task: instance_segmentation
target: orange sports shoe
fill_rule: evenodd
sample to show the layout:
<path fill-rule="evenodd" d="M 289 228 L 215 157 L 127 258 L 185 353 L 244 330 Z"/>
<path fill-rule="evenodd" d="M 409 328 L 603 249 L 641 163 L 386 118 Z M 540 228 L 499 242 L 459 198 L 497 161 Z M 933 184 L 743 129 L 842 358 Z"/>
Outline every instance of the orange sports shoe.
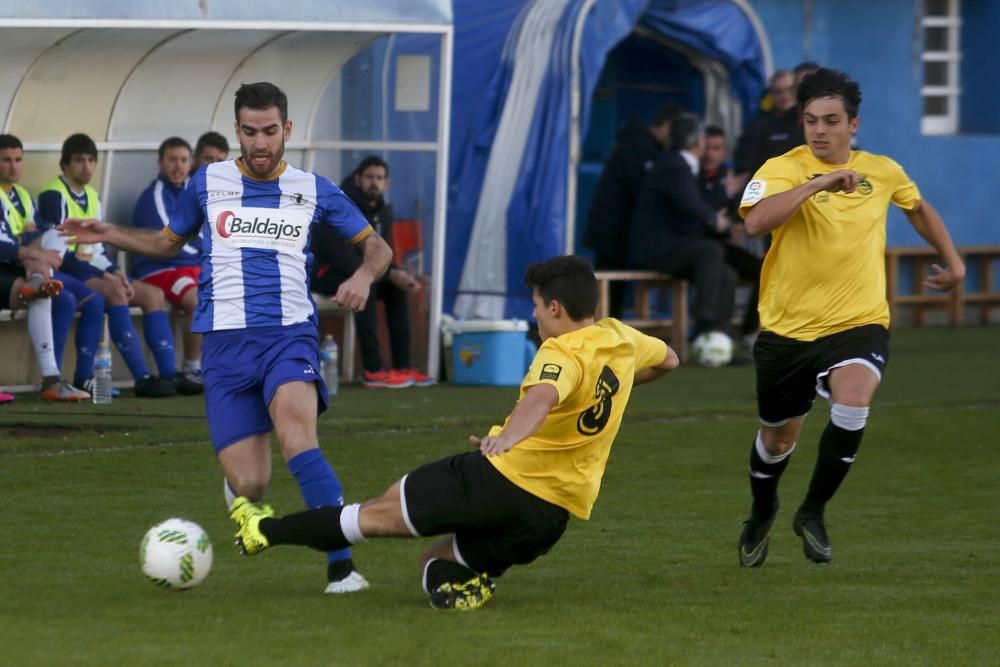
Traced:
<path fill-rule="evenodd" d="M 408 374 L 404 374 L 394 370 L 372 372 L 364 371 L 362 378 L 362 384 L 367 388 L 390 388 L 395 389 L 413 386 L 414 382 L 413 378 Z"/>

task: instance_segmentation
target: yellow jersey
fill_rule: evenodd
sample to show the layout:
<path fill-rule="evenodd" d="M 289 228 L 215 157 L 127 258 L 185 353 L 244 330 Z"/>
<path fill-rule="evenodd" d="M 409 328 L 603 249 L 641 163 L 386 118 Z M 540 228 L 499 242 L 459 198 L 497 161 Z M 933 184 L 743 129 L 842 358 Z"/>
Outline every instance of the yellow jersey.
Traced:
<path fill-rule="evenodd" d="M 851 194 L 820 192 L 810 198 L 782 225 L 774 230 L 771 246 L 765 257 L 761 274 L 759 310 L 762 329 L 797 340 L 809 341 L 870 323 L 889 326 L 889 310 L 886 298 L 885 267 L 886 219 L 890 203 L 908 211 L 916 207 L 921 198 L 917 187 L 900 166 L 889 157 L 853 150 L 845 165 L 829 165 L 814 157 L 807 146 L 800 146 L 765 163 L 747 185 L 739 208 L 743 217 L 762 199 L 793 189 L 816 177 L 841 169 L 851 169 L 859 174 L 859 184 Z"/>
<path fill-rule="evenodd" d="M 667 356 L 667 345 L 662 341 L 645 335 L 615 319 L 606 318 L 584 328 L 544 341 L 520 386 L 519 401 L 530 387 L 540 384 L 550 384 L 557 390 L 559 399 L 537 432 L 500 456 L 488 459 L 508 480 L 536 496 L 563 508 L 580 519 L 588 519 L 597 497 L 612 443 L 618 431 L 637 371 L 661 364 Z M 490 435 L 499 434 L 503 427 L 493 426 Z"/>

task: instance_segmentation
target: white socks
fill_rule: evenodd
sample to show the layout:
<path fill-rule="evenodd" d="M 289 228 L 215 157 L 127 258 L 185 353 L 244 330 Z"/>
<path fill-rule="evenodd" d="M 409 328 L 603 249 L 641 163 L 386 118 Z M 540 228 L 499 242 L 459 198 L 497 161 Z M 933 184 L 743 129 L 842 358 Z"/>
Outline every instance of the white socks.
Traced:
<path fill-rule="evenodd" d="M 47 298 L 39 298 L 30 302 L 27 307 L 27 319 L 29 333 L 43 377 L 59 376 L 60 372 L 55 358 L 54 349 L 51 309 L 51 300 Z"/>
<path fill-rule="evenodd" d="M 359 523 L 359 513 L 361 505 L 358 503 L 344 506 L 340 515 L 340 525 L 345 538 L 352 545 L 367 541 L 361 531 Z"/>

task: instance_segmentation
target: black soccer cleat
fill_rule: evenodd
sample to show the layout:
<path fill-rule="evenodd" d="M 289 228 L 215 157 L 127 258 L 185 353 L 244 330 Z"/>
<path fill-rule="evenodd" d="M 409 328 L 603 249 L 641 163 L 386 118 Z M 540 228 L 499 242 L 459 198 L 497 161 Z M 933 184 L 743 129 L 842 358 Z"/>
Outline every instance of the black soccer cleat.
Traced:
<path fill-rule="evenodd" d="M 744 526 L 739 539 L 739 558 L 741 567 L 759 567 L 763 565 L 768 554 L 769 532 L 777 514 L 779 504 L 776 499 L 770 512 L 763 516 L 759 516 L 757 512 L 752 510 L 749 518 L 744 522 Z"/>
<path fill-rule="evenodd" d="M 452 582 L 444 583 L 430 594 L 429 599 L 432 608 L 444 610 L 471 611 L 483 607 L 492 597 L 495 591 L 495 583 L 484 573 L 462 583 Z"/>
<path fill-rule="evenodd" d="M 189 373 L 177 372 L 173 379 L 174 387 L 177 393 L 183 395 L 195 395 L 203 393 L 204 389 L 203 382 L 198 381 L 194 375 Z"/>
<path fill-rule="evenodd" d="M 136 397 L 159 398 L 170 397 L 176 395 L 176 389 L 172 380 L 167 380 L 148 374 L 135 381 L 134 392 Z"/>
<path fill-rule="evenodd" d="M 800 506 L 793 520 L 793 529 L 796 535 L 802 538 L 803 552 L 808 559 L 816 563 L 829 563 L 832 559 L 832 546 L 826 528 L 823 516 L 806 510 Z"/>

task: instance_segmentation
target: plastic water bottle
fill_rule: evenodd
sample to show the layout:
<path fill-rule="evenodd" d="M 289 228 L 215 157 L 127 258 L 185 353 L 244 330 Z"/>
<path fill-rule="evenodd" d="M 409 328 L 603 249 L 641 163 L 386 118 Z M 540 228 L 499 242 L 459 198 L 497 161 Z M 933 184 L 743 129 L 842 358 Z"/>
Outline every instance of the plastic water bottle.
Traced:
<path fill-rule="evenodd" d="M 112 401 L 112 358 L 110 350 L 107 344 L 102 342 L 99 347 L 94 362 L 94 390 L 92 396 L 93 404 L 110 404 Z"/>
<path fill-rule="evenodd" d="M 324 340 L 320 349 L 321 369 L 321 373 L 323 380 L 327 387 L 329 396 L 337 395 L 339 386 L 339 352 L 337 344 L 332 335 L 327 335 Z"/>

